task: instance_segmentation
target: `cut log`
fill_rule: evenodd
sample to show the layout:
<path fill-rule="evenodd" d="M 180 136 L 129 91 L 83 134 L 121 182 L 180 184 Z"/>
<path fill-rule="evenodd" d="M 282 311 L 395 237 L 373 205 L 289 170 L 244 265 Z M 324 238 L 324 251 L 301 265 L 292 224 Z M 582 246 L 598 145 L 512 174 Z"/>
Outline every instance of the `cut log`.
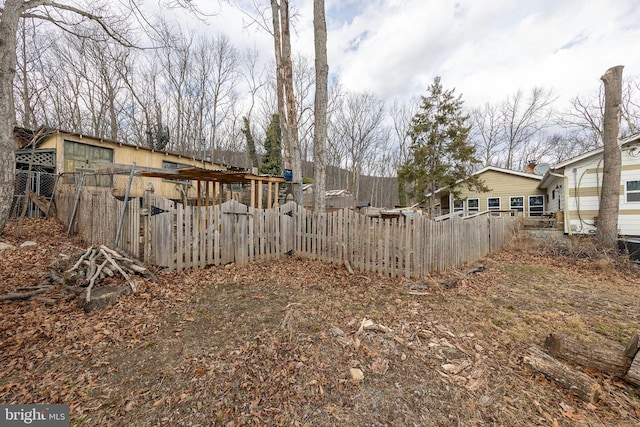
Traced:
<path fill-rule="evenodd" d="M 624 356 L 629 358 L 630 359 L 634 359 L 640 348 L 639 334 L 635 334 L 631 339 L 627 345 L 624 352 Z"/>
<path fill-rule="evenodd" d="M 532 369 L 543 374 L 547 377 L 553 380 L 576 396 L 589 403 L 595 403 L 602 397 L 602 390 L 598 382 L 594 380 L 586 374 L 573 370 L 539 349 L 535 348 L 529 348 L 527 354 L 523 359 L 523 362 Z"/>
<path fill-rule="evenodd" d="M 636 386 L 640 386 L 640 352 L 637 352 L 625 377 L 624 378 L 625 381 Z"/>
<path fill-rule="evenodd" d="M 631 364 L 631 359 L 624 356 L 624 350 L 622 347 L 609 349 L 596 348 L 574 340 L 550 334 L 545 341 L 545 347 L 549 352 L 553 356 L 573 364 L 592 369 L 612 375 L 616 377 L 623 378 Z"/>

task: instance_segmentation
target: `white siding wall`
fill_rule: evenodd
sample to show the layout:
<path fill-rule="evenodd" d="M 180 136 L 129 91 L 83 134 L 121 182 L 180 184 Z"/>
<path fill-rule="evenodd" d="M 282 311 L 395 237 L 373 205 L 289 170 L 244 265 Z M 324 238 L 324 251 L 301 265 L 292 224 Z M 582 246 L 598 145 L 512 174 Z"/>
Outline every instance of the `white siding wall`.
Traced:
<path fill-rule="evenodd" d="M 599 196 L 602 184 L 602 170 L 603 166 L 602 153 L 575 163 L 565 167 L 564 173 L 568 180 L 568 187 L 564 193 L 570 197 L 568 204 L 571 232 L 581 234 L 595 234 L 594 219 L 598 214 L 599 204 Z M 622 152 L 622 160 L 621 187 L 619 225 L 620 233 L 626 235 L 640 235 L 640 202 L 626 202 L 624 192 L 625 181 L 640 179 L 640 147 L 633 150 L 628 145 Z"/>

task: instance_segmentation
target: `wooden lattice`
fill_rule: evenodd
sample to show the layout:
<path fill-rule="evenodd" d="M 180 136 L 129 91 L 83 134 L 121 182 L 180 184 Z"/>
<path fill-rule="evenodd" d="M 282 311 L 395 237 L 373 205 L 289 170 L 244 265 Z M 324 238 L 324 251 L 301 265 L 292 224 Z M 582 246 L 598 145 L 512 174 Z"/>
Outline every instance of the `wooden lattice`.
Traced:
<path fill-rule="evenodd" d="M 16 163 L 25 164 L 33 163 L 31 165 L 38 166 L 49 167 L 54 168 L 56 158 L 55 154 L 55 150 L 47 149 L 42 149 L 33 151 L 33 160 L 31 150 L 20 150 L 16 151 Z"/>

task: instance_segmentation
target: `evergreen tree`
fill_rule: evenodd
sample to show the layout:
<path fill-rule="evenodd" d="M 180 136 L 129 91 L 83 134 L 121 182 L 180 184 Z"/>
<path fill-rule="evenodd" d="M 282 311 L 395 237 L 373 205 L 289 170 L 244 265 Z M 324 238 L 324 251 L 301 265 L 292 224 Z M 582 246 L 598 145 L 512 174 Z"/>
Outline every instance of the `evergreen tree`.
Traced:
<path fill-rule="evenodd" d="M 262 165 L 260 169 L 260 173 L 274 175 L 282 175 L 282 145 L 281 147 L 282 138 L 279 118 L 279 114 L 274 114 L 270 123 L 267 129 L 264 143 L 265 153 L 262 159 Z"/>
<path fill-rule="evenodd" d="M 472 175 L 474 165 L 480 162 L 475 156 L 475 148 L 468 140 L 470 128 L 467 123 L 469 116 L 462 111 L 463 102 L 460 96 L 454 96 L 454 90 L 444 90 L 439 77 L 436 77 L 428 89 L 428 95 L 422 97 L 420 108 L 413 118 L 409 134 L 411 141 L 409 158 L 398 172 L 399 183 L 407 186 L 407 194 L 420 203 L 424 203 L 428 194 L 430 198 L 429 206 L 431 215 L 436 204 L 435 192 L 439 189 L 445 187 L 455 196 L 461 192 L 460 181 L 471 190 L 488 191 L 481 180 Z"/>

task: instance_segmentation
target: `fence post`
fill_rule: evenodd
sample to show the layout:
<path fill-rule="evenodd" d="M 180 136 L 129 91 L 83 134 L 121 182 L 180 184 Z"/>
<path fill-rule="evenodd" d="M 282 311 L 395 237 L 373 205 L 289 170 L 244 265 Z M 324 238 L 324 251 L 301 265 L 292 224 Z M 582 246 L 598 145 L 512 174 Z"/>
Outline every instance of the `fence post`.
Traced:
<path fill-rule="evenodd" d="M 128 182 L 124 198 L 124 203 L 122 208 L 117 230 L 117 232 L 114 244 L 115 247 L 118 247 L 119 242 L 121 235 L 123 224 L 127 206 L 129 200 L 130 190 L 132 183 L 136 166 L 134 161 L 132 164 Z"/>
<path fill-rule="evenodd" d="M 81 172 L 79 180 L 77 187 L 77 192 L 71 217 L 69 223 L 68 227 L 67 236 L 69 236 L 74 222 L 77 211 L 78 206 L 84 179 L 84 172 Z"/>
<path fill-rule="evenodd" d="M 144 259 L 144 263 L 148 265 L 150 261 L 151 241 L 150 225 L 151 211 L 151 196 L 152 188 L 149 184 L 144 192 L 143 203 L 145 211 L 144 220 L 144 244 L 143 249 Z"/>
<path fill-rule="evenodd" d="M 56 175 L 56 179 L 55 179 L 51 198 L 49 202 L 45 216 L 46 217 L 48 218 L 51 208 L 51 206 L 55 198 L 57 189 L 58 182 L 61 177 L 61 175 Z"/>

